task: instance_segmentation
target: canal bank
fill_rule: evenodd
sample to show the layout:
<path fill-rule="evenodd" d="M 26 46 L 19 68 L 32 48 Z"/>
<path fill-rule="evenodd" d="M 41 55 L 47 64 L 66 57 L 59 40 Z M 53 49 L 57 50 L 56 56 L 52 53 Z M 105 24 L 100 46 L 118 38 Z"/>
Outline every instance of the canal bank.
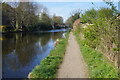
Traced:
<path fill-rule="evenodd" d="M 26 78 L 33 68 L 37 65 L 45 58 L 49 55 L 50 51 L 54 49 L 55 47 L 54 45 L 57 39 L 63 38 L 65 33 L 67 32 L 62 30 L 60 31 L 59 29 L 59 32 L 55 31 L 57 32 L 51 31 L 53 32 L 47 32 L 39 33 L 41 32 L 27 33 L 15 33 L 7 34 L 3 34 L 2 39 L 3 37 L 2 44 L 3 45 L 2 47 L 3 67 L 4 65 L 3 69 L 2 76 L 4 78 Z"/>
<path fill-rule="evenodd" d="M 66 48 L 66 46 L 68 42 L 69 32 L 66 34 L 66 38 L 60 39 L 59 40 L 59 41 L 54 50 L 52 50 L 48 56 L 44 59 L 41 61 L 41 63 L 34 68 L 31 73 L 29 73 L 28 77 L 31 78 L 55 78 L 57 73 L 57 71 L 59 67 L 59 66 L 62 62 L 63 58 L 65 54 Z"/>

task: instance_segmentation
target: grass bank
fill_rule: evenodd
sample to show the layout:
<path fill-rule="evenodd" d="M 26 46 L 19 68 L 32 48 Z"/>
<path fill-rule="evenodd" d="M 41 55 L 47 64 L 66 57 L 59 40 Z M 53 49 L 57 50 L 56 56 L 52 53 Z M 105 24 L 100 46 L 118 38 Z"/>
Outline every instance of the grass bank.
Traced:
<path fill-rule="evenodd" d="M 116 68 L 103 56 L 103 54 L 95 50 L 84 44 L 84 41 L 80 39 L 80 37 L 78 33 L 79 32 L 74 32 L 74 34 L 76 37 L 78 43 L 81 49 L 81 51 L 86 63 L 87 63 L 89 70 L 89 74 L 90 78 L 118 78 L 118 72 Z"/>
<path fill-rule="evenodd" d="M 32 71 L 29 76 L 31 78 L 56 78 L 57 71 L 59 67 L 59 66 L 62 62 L 66 49 L 67 44 L 68 42 L 69 32 L 66 33 L 66 38 L 64 38 L 60 39 L 58 44 L 56 45 L 55 49 L 51 51 L 49 55 L 44 59 L 41 61 L 40 65 L 37 65 Z"/>

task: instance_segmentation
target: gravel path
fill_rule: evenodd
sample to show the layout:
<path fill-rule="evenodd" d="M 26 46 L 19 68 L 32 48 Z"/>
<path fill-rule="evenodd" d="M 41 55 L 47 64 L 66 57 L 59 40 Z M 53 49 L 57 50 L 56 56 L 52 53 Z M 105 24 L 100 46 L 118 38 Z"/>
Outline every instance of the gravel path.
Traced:
<path fill-rule="evenodd" d="M 64 55 L 64 59 L 63 62 L 58 70 L 58 74 L 57 77 L 60 78 L 88 78 L 88 74 L 87 71 L 88 71 L 85 63 L 81 54 L 79 46 L 75 38 L 75 37 L 71 31 L 68 42 L 68 44 L 65 56 Z"/>

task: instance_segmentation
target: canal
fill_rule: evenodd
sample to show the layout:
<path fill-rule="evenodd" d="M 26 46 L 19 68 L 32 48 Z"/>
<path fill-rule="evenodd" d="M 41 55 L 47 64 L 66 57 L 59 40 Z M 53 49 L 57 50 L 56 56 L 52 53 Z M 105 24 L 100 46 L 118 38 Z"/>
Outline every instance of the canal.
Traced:
<path fill-rule="evenodd" d="M 63 29 L 61 30 L 54 30 L 46 32 L 40 33 L 42 32 L 26 33 L 19 33 L 3 34 L 2 36 L 2 40 L 3 38 L 2 43 L 2 77 L 5 78 L 27 78 L 28 75 L 36 65 L 40 64 L 41 60 L 43 60 L 47 55 L 48 57 L 48 55 L 53 48 L 54 50 L 54 44 L 57 39 L 62 38 L 63 38 L 66 31 L 67 30 Z"/>

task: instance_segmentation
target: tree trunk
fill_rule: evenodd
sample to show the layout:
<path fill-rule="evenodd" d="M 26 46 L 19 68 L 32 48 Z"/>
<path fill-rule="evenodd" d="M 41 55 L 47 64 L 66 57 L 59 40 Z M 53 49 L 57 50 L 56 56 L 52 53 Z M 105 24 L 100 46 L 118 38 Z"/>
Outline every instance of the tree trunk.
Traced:
<path fill-rule="evenodd" d="M 20 28 L 19 27 L 18 20 L 16 18 L 16 29 Z"/>

